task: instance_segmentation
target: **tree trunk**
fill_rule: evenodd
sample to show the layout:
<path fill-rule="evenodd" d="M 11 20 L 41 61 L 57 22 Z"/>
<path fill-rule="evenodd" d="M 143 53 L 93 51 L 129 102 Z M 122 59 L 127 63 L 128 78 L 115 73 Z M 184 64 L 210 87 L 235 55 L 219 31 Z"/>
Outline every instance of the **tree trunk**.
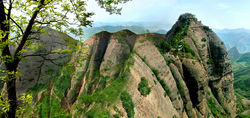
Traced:
<path fill-rule="evenodd" d="M 11 80 L 7 82 L 7 88 L 8 96 L 10 107 L 9 111 L 7 113 L 8 118 L 15 118 L 16 114 L 17 104 L 16 89 L 16 80 L 17 79 L 13 78 Z"/>
<path fill-rule="evenodd" d="M 17 67 L 18 63 L 14 62 L 12 63 L 10 63 L 6 64 L 6 68 L 7 72 L 15 72 L 11 74 L 8 74 L 8 77 L 6 82 L 7 84 L 7 90 L 9 103 L 10 107 L 9 111 L 7 111 L 7 117 L 10 118 L 14 118 L 16 117 L 17 103 L 16 88 L 16 75 L 15 75 L 17 71 Z"/>

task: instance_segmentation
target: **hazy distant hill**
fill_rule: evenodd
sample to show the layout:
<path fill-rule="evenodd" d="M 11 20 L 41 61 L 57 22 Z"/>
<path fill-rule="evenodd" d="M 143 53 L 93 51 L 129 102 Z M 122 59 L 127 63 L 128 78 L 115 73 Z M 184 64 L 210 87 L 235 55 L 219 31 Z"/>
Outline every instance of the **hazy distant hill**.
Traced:
<path fill-rule="evenodd" d="M 137 24 L 133 25 L 108 25 L 93 27 L 87 28 L 83 28 L 84 32 L 84 34 L 83 38 L 86 39 L 90 38 L 90 37 L 99 32 L 103 31 L 107 31 L 112 33 L 122 30 L 127 29 L 137 34 L 150 33 L 155 33 L 166 34 L 167 31 L 166 30 L 156 26 L 144 25 L 140 24 Z"/>
<path fill-rule="evenodd" d="M 241 53 L 250 52 L 250 30 L 246 29 L 225 29 L 221 30 L 215 30 L 215 31 L 217 34 L 225 44 L 228 49 L 232 48 L 233 47 L 237 47 L 238 49 Z"/>
<path fill-rule="evenodd" d="M 107 31 L 113 33 L 122 30 L 127 29 L 132 31 L 136 33 L 136 34 L 151 33 L 157 33 L 164 34 L 168 31 L 165 29 L 169 29 L 166 27 L 161 27 L 161 25 L 157 26 L 153 25 L 149 25 L 141 23 L 142 24 L 134 23 L 129 23 L 131 24 L 126 23 L 108 24 L 102 23 L 100 23 L 90 28 L 83 28 L 84 32 L 84 39 L 88 39 L 89 38 L 96 33 L 103 31 Z M 215 29 L 216 34 L 218 35 L 225 44 L 228 50 L 236 46 L 240 53 L 250 52 L 250 30 L 246 29 L 223 29 L 221 30 Z"/>
<path fill-rule="evenodd" d="M 239 58 L 241 55 L 238 49 L 236 48 L 238 47 L 235 47 L 231 48 L 228 52 L 228 56 L 229 56 L 231 60 L 235 60 Z"/>

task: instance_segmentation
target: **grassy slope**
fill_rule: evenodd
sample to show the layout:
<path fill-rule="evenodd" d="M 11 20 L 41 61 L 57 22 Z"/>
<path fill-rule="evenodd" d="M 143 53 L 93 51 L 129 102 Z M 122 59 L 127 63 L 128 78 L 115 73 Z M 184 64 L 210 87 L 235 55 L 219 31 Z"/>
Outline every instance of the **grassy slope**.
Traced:
<path fill-rule="evenodd" d="M 232 62 L 233 64 L 234 77 L 235 77 L 234 83 L 235 91 L 241 95 L 249 99 L 250 99 L 250 69 L 250 53 L 246 53 L 244 54 L 238 59 Z"/>

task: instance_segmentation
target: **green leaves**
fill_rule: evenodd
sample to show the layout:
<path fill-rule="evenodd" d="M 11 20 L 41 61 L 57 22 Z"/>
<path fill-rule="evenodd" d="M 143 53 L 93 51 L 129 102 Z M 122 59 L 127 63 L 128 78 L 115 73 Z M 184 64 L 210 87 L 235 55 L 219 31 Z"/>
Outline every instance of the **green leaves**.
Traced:
<path fill-rule="evenodd" d="M 5 93 L 3 92 L 1 92 L 0 97 L 1 98 L 3 99 L 0 99 L 0 114 L 1 114 L 5 113 L 9 110 L 10 106 L 8 102 L 10 101 L 6 98 L 5 97 Z"/>
<path fill-rule="evenodd" d="M 107 10 L 106 11 L 110 13 L 111 14 L 121 14 L 121 9 L 123 8 L 119 8 L 118 5 L 119 4 L 123 4 L 129 1 L 132 1 L 130 0 L 96 0 L 99 5 L 103 8 Z"/>
<path fill-rule="evenodd" d="M 32 98 L 33 100 L 32 95 L 28 94 L 24 94 L 26 93 L 23 94 L 18 98 L 18 102 L 19 100 L 21 104 L 20 104 L 18 109 L 17 110 L 17 114 L 20 116 L 29 110 L 31 109 L 28 109 L 28 106 L 29 108 L 32 103 Z"/>
<path fill-rule="evenodd" d="M 142 95 L 145 97 L 151 92 L 151 87 L 149 87 L 148 82 L 145 78 L 146 77 L 142 77 L 141 80 L 141 81 L 138 86 L 138 90 L 141 94 Z"/>
<path fill-rule="evenodd" d="M 122 102 L 123 107 L 125 110 L 127 114 L 128 118 L 134 118 L 134 113 L 135 115 L 134 108 L 134 104 L 130 95 L 127 91 L 123 91 L 121 94 L 120 98 Z"/>

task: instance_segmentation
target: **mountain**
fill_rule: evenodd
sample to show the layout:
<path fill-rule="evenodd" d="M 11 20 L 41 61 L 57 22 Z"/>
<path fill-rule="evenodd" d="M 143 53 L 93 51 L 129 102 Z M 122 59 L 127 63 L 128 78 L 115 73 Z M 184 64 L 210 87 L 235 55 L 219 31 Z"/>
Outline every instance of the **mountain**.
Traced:
<path fill-rule="evenodd" d="M 237 47 L 235 47 L 231 48 L 228 52 L 228 55 L 231 60 L 235 60 L 239 58 L 241 55 L 238 50 Z"/>
<path fill-rule="evenodd" d="M 95 34 L 99 32 L 106 31 L 113 33 L 118 31 L 127 29 L 137 34 L 151 33 L 155 33 L 166 34 L 167 31 L 163 29 L 156 26 L 151 26 L 143 24 L 126 25 L 122 24 L 124 25 L 113 25 L 115 26 L 110 25 L 98 26 L 87 28 L 83 28 L 84 33 L 83 38 L 84 40 L 88 39 Z"/>
<path fill-rule="evenodd" d="M 178 20 L 168 33 L 164 34 L 151 33 L 141 34 L 137 34 L 128 30 L 124 30 L 112 33 L 105 31 L 97 33 L 83 43 L 77 41 L 79 48 L 73 53 L 68 54 L 70 57 L 55 70 L 49 70 L 56 65 L 48 65 L 42 70 L 44 77 L 39 79 L 39 82 L 29 86 L 24 86 L 27 93 L 32 93 L 35 102 L 30 106 L 31 110 L 26 111 L 22 116 L 31 117 L 67 117 L 114 118 L 124 117 L 133 118 L 188 118 L 207 117 L 211 118 L 218 117 L 236 117 L 236 96 L 234 95 L 233 82 L 234 78 L 232 69 L 228 54 L 225 46 L 215 33 L 209 27 L 205 26 L 191 14 L 182 14 Z M 61 36 L 61 33 L 51 31 L 49 36 L 45 34 L 44 41 L 50 43 L 45 39 L 49 38 L 54 41 L 59 40 L 57 36 Z M 26 73 L 20 81 L 24 81 L 31 77 Z M 45 45 L 48 47 L 54 47 L 57 43 L 51 43 L 51 45 Z M 32 71 L 28 73 L 36 72 L 32 68 L 27 66 Z M 53 54 L 48 57 L 54 57 Z M 65 45 L 66 43 L 58 43 Z"/>
<path fill-rule="evenodd" d="M 225 44 L 228 49 L 232 48 L 233 47 L 237 47 L 239 49 L 240 53 L 243 53 L 250 52 L 250 30 L 246 29 L 228 29 L 218 30 L 218 29 L 214 31 L 217 33 L 217 34 Z"/>

